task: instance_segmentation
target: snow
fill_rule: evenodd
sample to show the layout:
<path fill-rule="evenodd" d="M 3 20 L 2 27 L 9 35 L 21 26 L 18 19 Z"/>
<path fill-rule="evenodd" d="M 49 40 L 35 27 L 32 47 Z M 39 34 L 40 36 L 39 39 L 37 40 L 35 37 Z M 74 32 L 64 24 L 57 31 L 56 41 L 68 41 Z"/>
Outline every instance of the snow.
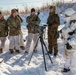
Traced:
<path fill-rule="evenodd" d="M 7 46 L 5 50 L 6 50 L 8 51 L 5 51 L 2 55 L 1 53 L 0 57 L 3 57 L 4 58 L 4 62 L 1 64 L 0 65 L 0 75 L 51 75 L 49 74 L 56 75 L 70 75 L 68 74 L 62 74 L 61 71 L 64 65 L 65 61 L 63 60 L 65 60 L 64 55 L 64 50 L 63 43 L 60 38 L 59 40 L 58 38 L 59 52 L 58 56 L 59 57 L 55 58 L 52 56 L 51 55 L 53 63 L 52 65 L 51 63 L 47 56 L 46 55 L 46 59 L 48 71 L 46 72 L 44 68 L 44 65 L 42 53 L 40 43 L 39 45 L 37 49 L 38 49 L 38 53 L 36 54 L 34 54 L 34 55 L 31 62 L 29 66 L 28 67 L 28 63 L 30 56 L 31 52 L 28 56 L 24 55 L 24 51 L 23 51 L 19 54 L 15 54 L 17 53 L 10 55 L 12 54 L 9 54 L 8 50 Z M 45 40 L 45 41 L 47 45 L 47 40 Z M 31 45 L 31 49 L 32 51 L 32 47 Z"/>
<path fill-rule="evenodd" d="M 39 53 L 35 54 L 34 55 L 31 62 L 29 66 L 27 64 L 29 60 L 30 55 L 26 56 L 24 55 L 24 51 L 21 52 L 23 53 L 18 54 L 14 53 L 16 54 L 10 55 L 6 47 L 5 51 L 6 49 L 7 51 L 6 52 L 0 55 L 0 57 L 4 57 L 4 61 L 1 65 L 0 63 L 0 75 L 16 75 L 14 74 L 19 75 L 34 75 L 32 74 L 39 75 L 48 75 L 53 74 L 54 75 L 59 74 L 57 75 L 62 75 L 59 71 L 60 68 L 63 67 L 64 61 L 63 53 L 65 53 L 63 51 L 65 50 L 61 51 L 60 52 L 57 58 L 53 58 L 52 56 L 52 59 L 54 63 L 52 64 L 50 64 L 50 62 L 47 56 L 46 57 L 47 64 L 48 72 L 45 72 L 44 67 L 43 60 L 42 51 L 41 53 L 41 48 L 42 47 L 38 46 L 38 52 Z M 57 41 L 60 43 L 59 46 L 61 45 L 62 42 L 59 40 Z M 64 48 L 63 47 L 62 45 L 60 50 Z"/>
<path fill-rule="evenodd" d="M 70 72 L 66 73 L 65 74 L 60 71 L 63 69 L 65 61 L 65 55 L 63 42 L 59 37 L 58 41 L 58 45 L 59 51 L 57 58 L 53 57 L 53 55 L 51 56 L 53 63 L 52 65 L 47 55 L 46 56 L 46 61 L 48 70 L 46 73 L 44 66 L 43 57 L 41 48 L 40 41 L 37 48 L 38 52 L 35 54 L 34 55 L 30 64 L 29 66 L 28 63 L 28 62 L 30 58 L 32 51 L 32 50 L 33 49 L 31 44 L 30 53 L 29 55 L 25 55 L 23 50 L 20 54 L 14 53 L 16 54 L 10 54 L 9 51 L 9 41 L 7 38 L 6 44 L 6 48 L 5 46 L 4 53 L 2 54 L 0 54 L 0 58 L 3 58 L 4 60 L 4 62 L 0 64 L 0 75 L 71 75 Z M 22 24 L 22 30 L 24 38 L 24 40 L 27 35 L 27 31 L 26 26 L 27 25 L 26 20 L 27 15 L 21 15 L 24 21 Z M 46 10 L 42 12 L 41 13 L 39 16 L 41 19 L 42 20 L 40 25 L 43 25 L 43 23 L 46 23 L 47 19 L 49 13 L 48 10 Z M 64 22 L 61 20 L 61 17 L 60 19 L 63 23 L 60 24 L 63 24 L 59 27 L 59 31 L 64 25 L 63 26 Z M 47 41 L 47 39 L 44 40 L 47 46 L 48 46 Z M 25 44 L 26 46 L 26 41 Z"/>

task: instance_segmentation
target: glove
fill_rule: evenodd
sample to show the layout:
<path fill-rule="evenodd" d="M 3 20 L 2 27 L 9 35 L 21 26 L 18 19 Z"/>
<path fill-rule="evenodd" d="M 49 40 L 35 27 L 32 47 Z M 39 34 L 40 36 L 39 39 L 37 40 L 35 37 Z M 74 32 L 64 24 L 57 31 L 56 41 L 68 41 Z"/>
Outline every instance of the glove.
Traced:
<path fill-rule="evenodd" d="M 70 38 L 66 39 L 68 40 L 72 39 Z"/>
<path fill-rule="evenodd" d="M 76 32 L 74 31 L 72 32 L 67 33 L 70 35 L 72 35 Z"/>
<path fill-rule="evenodd" d="M 64 24 L 68 23 L 66 22 L 65 20 Z"/>
<path fill-rule="evenodd" d="M 67 42 L 66 47 L 69 51 L 70 50 L 72 49 L 72 46 L 68 43 Z"/>
<path fill-rule="evenodd" d="M 54 37 L 59 38 L 59 32 L 57 30 L 54 36 Z"/>
<path fill-rule="evenodd" d="M 60 30 L 60 33 L 62 33 L 62 30 Z"/>
<path fill-rule="evenodd" d="M 26 26 L 29 31 L 31 29 L 31 25 L 28 25 Z"/>

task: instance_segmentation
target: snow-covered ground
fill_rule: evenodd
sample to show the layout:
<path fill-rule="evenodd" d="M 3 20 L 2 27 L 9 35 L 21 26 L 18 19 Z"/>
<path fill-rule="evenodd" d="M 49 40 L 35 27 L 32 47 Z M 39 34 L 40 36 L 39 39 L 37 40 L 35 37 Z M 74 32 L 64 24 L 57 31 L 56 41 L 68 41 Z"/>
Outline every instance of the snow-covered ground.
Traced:
<path fill-rule="evenodd" d="M 44 65 L 42 52 L 40 42 L 39 43 L 37 48 L 38 52 L 35 54 L 34 55 L 31 62 L 29 66 L 28 67 L 28 62 L 30 58 L 31 52 L 32 54 L 32 49 L 33 49 L 31 45 L 30 52 L 30 54 L 26 56 L 24 53 L 24 52 L 23 50 L 20 54 L 14 53 L 16 54 L 10 54 L 9 51 L 9 41 L 7 38 L 6 45 L 4 51 L 4 53 L 2 54 L 0 54 L 0 57 L 4 58 L 4 62 L 0 64 L 0 75 L 70 75 L 70 72 L 65 74 L 61 73 L 61 71 L 63 68 L 65 62 L 64 47 L 63 42 L 59 37 L 58 41 L 58 45 L 59 51 L 57 58 L 54 58 L 53 55 L 51 56 L 53 63 L 54 64 L 51 64 L 49 59 L 47 55 L 46 54 L 46 59 L 48 71 L 46 72 L 44 68 Z M 48 13 L 46 9 L 44 12 L 43 12 L 39 15 L 41 19 L 42 20 L 40 25 L 43 25 L 41 24 L 46 23 L 49 12 Z M 27 36 L 26 24 L 25 20 L 26 22 L 26 19 L 27 15 L 21 15 L 24 20 L 24 21 L 22 25 L 22 30 L 24 38 Z M 45 42 L 47 46 L 47 39 L 45 39 Z M 61 26 L 60 29 L 62 26 L 61 24 Z M 26 45 L 26 42 L 25 43 Z"/>
<path fill-rule="evenodd" d="M 6 50 L 2 55 L 1 53 L 0 57 L 3 57 L 4 58 L 4 62 L 1 64 L 0 65 L 0 75 L 69 75 L 70 73 L 69 74 L 65 74 L 61 73 L 62 68 L 63 68 L 65 60 L 64 62 L 65 58 L 64 60 L 64 50 L 63 43 L 60 38 L 59 40 L 58 38 L 59 49 L 59 53 L 57 57 L 58 58 L 53 58 L 55 57 L 51 56 L 52 58 L 53 64 L 51 64 L 49 59 L 46 55 L 46 59 L 48 71 L 46 72 L 45 72 L 43 59 L 42 52 L 40 44 L 39 45 L 37 49 L 38 49 L 38 53 L 34 54 L 34 55 L 31 62 L 29 66 L 28 67 L 28 63 L 30 56 L 30 55 L 32 51 L 30 52 L 30 54 L 28 56 L 24 55 L 24 51 L 23 51 L 19 54 L 16 53 L 11 55 L 11 53 L 10 55 L 8 49 L 8 45 L 6 42 L 6 46 L 5 50 Z M 45 41 L 47 45 L 47 41 L 45 39 Z M 31 51 L 32 49 L 32 45 L 31 47 Z"/>

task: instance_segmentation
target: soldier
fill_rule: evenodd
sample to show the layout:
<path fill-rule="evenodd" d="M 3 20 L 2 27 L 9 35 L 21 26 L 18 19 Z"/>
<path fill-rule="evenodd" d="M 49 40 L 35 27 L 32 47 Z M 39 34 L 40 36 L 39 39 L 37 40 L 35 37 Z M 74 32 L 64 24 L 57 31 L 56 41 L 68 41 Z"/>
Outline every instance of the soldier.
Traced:
<path fill-rule="evenodd" d="M 14 53 L 14 49 L 17 53 L 20 53 L 19 38 L 21 27 L 21 21 L 19 17 L 18 18 L 16 9 L 12 9 L 11 11 L 11 15 L 10 16 L 7 20 L 7 24 L 9 28 L 9 39 L 10 41 L 9 50 L 11 54 Z"/>
<path fill-rule="evenodd" d="M 70 24 L 70 16 L 74 13 L 76 12 L 71 8 L 67 8 L 64 13 L 64 18 L 66 22 L 65 26 L 60 30 L 61 34 L 61 35 L 63 38 L 64 44 L 66 44 L 68 37 L 69 37 L 71 36 L 67 33 L 70 32 L 66 29 L 70 26 L 69 22 Z"/>
<path fill-rule="evenodd" d="M 20 30 L 19 40 L 20 38 L 19 43 L 20 41 L 19 45 L 20 43 L 20 48 L 23 50 L 25 50 L 23 37 L 22 31 Z M 18 15 L 17 15 L 20 19 L 22 23 L 23 21 L 24 20 L 20 17 L 18 9 L 16 9 Z"/>
<path fill-rule="evenodd" d="M 26 22 L 28 23 L 27 27 L 28 31 L 28 37 L 26 45 L 26 49 L 25 54 L 28 54 L 32 40 L 33 40 L 34 45 L 32 46 L 34 47 L 37 41 L 38 37 L 38 27 L 40 23 L 40 19 L 35 13 L 35 9 L 33 7 L 31 10 L 31 15 L 27 17 Z"/>
<path fill-rule="evenodd" d="M 75 64 L 76 62 L 75 58 L 76 60 L 76 13 L 75 13 L 71 15 L 70 20 L 69 27 L 65 29 L 67 30 L 64 30 L 68 32 L 67 35 L 71 35 L 68 37 L 66 44 L 67 42 L 66 47 L 66 62 L 64 66 L 63 72 L 69 72 L 71 69 L 71 72 L 75 73 L 75 74 L 72 75 L 75 75 L 76 73 L 76 66 Z"/>
<path fill-rule="evenodd" d="M 72 47 L 66 42 L 72 37 L 73 37 L 72 33 L 75 29 L 76 27 L 75 26 L 70 24 L 71 15 L 75 13 L 75 11 L 71 8 L 69 8 L 65 10 L 64 14 L 65 16 L 64 15 L 66 22 L 66 24 L 65 25 L 60 32 L 61 32 L 61 35 L 63 38 L 64 45 L 65 53 L 66 60 L 64 66 L 64 70 L 63 68 L 62 72 L 66 72 L 70 71 L 70 59 L 71 51 L 67 49 Z"/>
<path fill-rule="evenodd" d="M 56 57 L 58 53 L 58 48 L 57 41 L 57 37 L 56 36 L 58 35 L 56 35 L 59 24 L 60 24 L 59 17 L 56 13 L 55 15 L 55 6 L 51 6 L 50 9 L 50 11 L 49 16 L 47 21 L 48 27 L 48 49 L 49 49 L 48 53 L 52 54 L 53 50 L 54 47 L 54 56 Z"/>
<path fill-rule="evenodd" d="M 6 20 L 4 18 L 2 13 L 0 11 L 0 40 L 1 42 L 0 53 L 3 53 L 3 50 L 5 46 L 6 37 L 8 34 L 8 26 L 6 24 Z"/>

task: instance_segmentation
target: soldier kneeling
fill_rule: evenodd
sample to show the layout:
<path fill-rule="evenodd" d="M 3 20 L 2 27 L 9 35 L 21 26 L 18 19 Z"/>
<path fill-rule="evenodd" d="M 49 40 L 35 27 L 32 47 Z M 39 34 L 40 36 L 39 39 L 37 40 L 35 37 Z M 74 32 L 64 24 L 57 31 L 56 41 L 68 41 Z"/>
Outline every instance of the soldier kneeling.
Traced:
<path fill-rule="evenodd" d="M 5 46 L 6 37 L 8 34 L 8 28 L 6 24 L 6 20 L 4 18 L 2 13 L 0 11 L 0 40 L 1 42 L 0 53 L 3 53 L 3 49 Z"/>

